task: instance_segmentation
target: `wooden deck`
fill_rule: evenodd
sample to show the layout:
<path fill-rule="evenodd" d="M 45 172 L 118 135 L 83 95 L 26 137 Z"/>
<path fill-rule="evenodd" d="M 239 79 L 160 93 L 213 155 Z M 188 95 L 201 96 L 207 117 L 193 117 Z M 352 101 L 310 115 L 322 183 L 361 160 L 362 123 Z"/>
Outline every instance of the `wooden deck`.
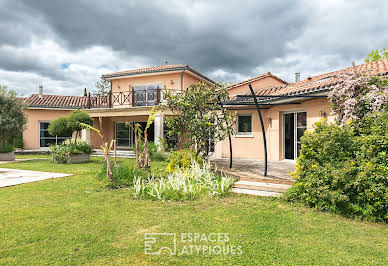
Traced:
<path fill-rule="evenodd" d="M 236 177 L 237 181 L 234 185 L 233 192 L 263 196 L 279 196 L 289 188 L 294 183 L 290 173 L 295 170 L 295 162 L 289 161 L 274 161 L 268 162 L 267 176 L 264 178 L 264 160 L 237 159 L 233 160 L 233 168 L 229 168 L 229 159 L 212 159 L 211 162 L 217 165 L 218 170 L 222 172 Z"/>
<path fill-rule="evenodd" d="M 266 178 L 278 180 L 291 180 L 292 182 L 291 172 L 295 170 L 295 162 L 291 161 L 269 161 L 268 164 L 267 177 L 264 177 L 264 160 L 254 159 L 233 159 L 233 168 L 229 168 L 229 159 L 212 159 L 211 162 L 216 163 L 220 170 L 231 173 L 246 177 L 255 178 Z"/>

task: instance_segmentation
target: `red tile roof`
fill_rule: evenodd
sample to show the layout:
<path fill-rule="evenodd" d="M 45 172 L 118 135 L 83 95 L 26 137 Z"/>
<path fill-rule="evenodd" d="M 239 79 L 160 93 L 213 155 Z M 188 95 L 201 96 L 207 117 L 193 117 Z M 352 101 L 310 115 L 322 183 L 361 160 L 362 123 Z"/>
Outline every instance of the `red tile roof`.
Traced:
<path fill-rule="evenodd" d="M 271 77 L 276 79 L 284 83 L 285 84 L 287 84 L 287 82 L 274 75 L 269 72 L 268 72 L 257 76 L 244 81 L 239 82 L 228 85 L 227 88 L 229 89 L 241 86 L 267 77 Z"/>
<path fill-rule="evenodd" d="M 102 75 L 103 78 L 109 78 L 122 76 L 139 74 L 146 73 L 161 72 L 179 70 L 186 68 L 189 65 L 163 65 L 159 66 L 151 67 L 146 68 L 131 70 L 116 72 L 105 74 Z"/>
<path fill-rule="evenodd" d="M 320 90 L 325 90 L 336 84 L 340 81 L 338 77 L 339 74 L 350 71 L 354 71 L 366 73 L 372 75 L 379 75 L 388 74 L 388 58 L 377 61 L 354 66 L 339 70 L 311 77 L 301 81 L 274 87 L 270 87 L 256 90 L 256 95 L 286 95 L 301 94 L 308 93 Z"/>
<path fill-rule="evenodd" d="M 29 107 L 52 108 L 61 108 L 78 109 L 85 108 L 87 105 L 88 101 L 88 97 L 80 96 L 73 96 L 51 95 L 42 95 L 42 98 L 39 97 L 39 94 L 33 94 L 26 98 L 25 101 Z"/>
<path fill-rule="evenodd" d="M 177 64 L 179 65 L 164 65 L 158 66 L 139 69 L 131 70 L 116 72 L 105 74 L 102 75 L 102 78 L 106 79 L 124 76 L 128 76 L 132 75 L 143 74 L 153 73 L 160 72 L 165 72 L 174 71 L 185 70 L 185 69 L 197 75 L 210 82 L 211 83 L 215 84 L 215 82 L 207 77 L 191 68 L 189 65 Z"/>

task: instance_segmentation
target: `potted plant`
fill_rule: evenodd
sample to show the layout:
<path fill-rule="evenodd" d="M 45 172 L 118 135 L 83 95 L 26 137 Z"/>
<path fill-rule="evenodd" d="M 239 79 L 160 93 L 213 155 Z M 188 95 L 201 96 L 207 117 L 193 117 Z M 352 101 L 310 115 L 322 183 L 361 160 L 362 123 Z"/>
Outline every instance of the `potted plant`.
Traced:
<path fill-rule="evenodd" d="M 53 162 L 60 163 L 79 163 L 86 162 L 90 161 L 90 155 L 92 152 L 92 147 L 87 143 L 83 141 L 79 141 L 78 137 L 82 128 L 79 123 L 90 125 L 93 125 L 93 119 L 85 112 L 80 110 L 76 110 L 71 113 L 69 117 L 62 117 L 55 120 L 51 123 L 48 129 L 50 135 L 55 136 L 59 135 L 61 136 L 70 137 L 67 141 L 50 147 Z M 74 131 L 74 139 L 69 139 L 73 134 Z"/>
<path fill-rule="evenodd" d="M 26 107 L 22 99 L 18 98 L 15 92 L 11 90 L 7 90 L 6 86 L 0 85 L 0 161 L 10 161 L 15 159 L 14 154 L 14 140 L 19 137 L 23 130 L 23 126 L 25 125 L 26 121 L 24 114 L 24 111 Z"/>

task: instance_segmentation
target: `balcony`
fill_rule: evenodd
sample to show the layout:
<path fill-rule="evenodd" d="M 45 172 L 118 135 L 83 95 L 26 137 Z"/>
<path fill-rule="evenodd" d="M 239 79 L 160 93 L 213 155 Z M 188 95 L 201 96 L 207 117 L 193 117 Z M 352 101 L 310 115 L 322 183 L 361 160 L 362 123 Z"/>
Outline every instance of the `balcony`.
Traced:
<path fill-rule="evenodd" d="M 143 106 L 152 106 L 160 104 L 161 100 L 161 89 L 158 87 L 154 89 L 138 90 L 140 89 L 131 89 L 127 92 L 114 92 L 110 91 L 107 96 L 99 95 L 91 95 L 89 92 L 88 98 L 88 102 L 87 109 L 98 108 L 121 108 Z"/>

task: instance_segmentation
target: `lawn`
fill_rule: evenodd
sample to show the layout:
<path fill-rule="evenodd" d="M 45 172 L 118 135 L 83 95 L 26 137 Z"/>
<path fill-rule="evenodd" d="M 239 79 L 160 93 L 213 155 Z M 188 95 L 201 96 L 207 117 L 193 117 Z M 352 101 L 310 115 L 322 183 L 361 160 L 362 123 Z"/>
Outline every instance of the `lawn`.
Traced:
<path fill-rule="evenodd" d="M 95 177 L 95 173 L 100 167 L 101 158 L 93 158 L 92 162 L 86 164 L 68 165 L 53 164 L 47 159 L 40 158 L 36 160 L 2 165 L 0 167 L 67 173 L 73 173 L 75 176 L 26 184 L 0 189 L 0 264 L 73 264 L 189 264 L 193 265 L 206 264 L 374 264 L 388 265 L 388 226 L 348 219 L 287 203 L 279 199 L 265 198 L 233 194 L 218 200 L 202 200 L 191 202 L 161 202 L 145 200 L 133 200 L 130 189 L 113 190 L 106 189 L 103 181 L 98 181 Z M 242 254 L 228 255 L 212 255 L 206 254 L 144 255 L 144 233 L 203 233 L 208 235 L 213 232 L 229 234 L 230 241 L 226 245 L 241 246 Z M 152 168 L 161 168 L 166 163 L 153 163 Z M 182 249 L 185 245 L 178 240 L 177 249 Z M 121 159 L 121 163 L 133 163 L 133 160 Z M 210 245 L 205 241 L 194 245 Z M 162 244 L 169 244 L 168 240 L 162 240 Z"/>

